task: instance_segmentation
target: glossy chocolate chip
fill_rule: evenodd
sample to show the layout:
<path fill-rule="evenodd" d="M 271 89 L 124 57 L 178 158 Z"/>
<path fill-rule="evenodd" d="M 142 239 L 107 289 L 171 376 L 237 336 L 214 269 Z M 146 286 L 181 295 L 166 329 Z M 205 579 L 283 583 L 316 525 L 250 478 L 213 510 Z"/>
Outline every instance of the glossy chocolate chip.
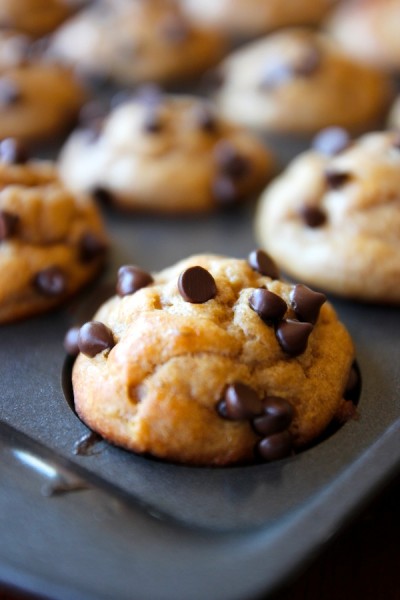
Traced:
<path fill-rule="evenodd" d="M 178 288 L 181 295 L 187 302 L 194 303 L 204 303 L 215 297 L 217 293 L 217 289 L 215 281 L 212 275 L 205 269 L 200 266 L 193 266 L 181 273 L 178 280 Z"/>
<path fill-rule="evenodd" d="M 286 312 L 287 308 L 286 302 L 278 295 L 263 288 L 261 288 L 254 291 L 249 298 L 249 305 L 260 317 L 263 321 L 270 322 L 281 320 Z"/>
<path fill-rule="evenodd" d="M 279 271 L 276 264 L 268 254 L 264 251 L 260 249 L 256 249 L 251 252 L 248 257 L 248 262 L 251 268 L 259 273 L 272 279 L 279 279 Z"/>
<path fill-rule="evenodd" d="M 60 296 L 66 291 L 66 279 L 65 274 L 62 269 L 56 266 L 52 266 L 40 271 L 36 276 L 34 280 L 34 285 L 41 294 L 47 296 Z"/>
<path fill-rule="evenodd" d="M 256 416 L 262 414 L 263 410 L 263 404 L 256 391 L 250 387 L 242 383 L 235 383 L 228 386 L 225 391 L 223 400 L 218 407 L 220 415 L 232 420 L 245 420 Z"/>
<path fill-rule="evenodd" d="M 5 107 L 14 105 L 20 101 L 22 97 L 21 91 L 17 83 L 6 77 L 2 77 L 0 80 L 0 106 Z"/>
<path fill-rule="evenodd" d="M 94 233 L 88 232 L 81 237 L 79 244 L 79 257 L 82 262 L 86 263 L 101 257 L 106 253 L 108 247 L 105 241 L 100 238 Z"/>
<path fill-rule="evenodd" d="M 239 203 L 240 199 L 240 195 L 236 186 L 232 179 L 228 177 L 222 176 L 218 176 L 212 183 L 212 193 L 213 197 L 217 203 L 219 208 L 223 209 L 227 209 L 231 208 Z"/>
<path fill-rule="evenodd" d="M 22 164 L 26 163 L 29 157 L 26 147 L 20 141 L 15 138 L 5 138 L 0 143 L 0 161 L 10 164 Z"/>
<path fill-rule="evenodd" d="M 351 174 L 347 172 L 342 172 L 331 169 L 326 169 L 324 174 L 325 178 L 326 185 L 331 189 L 337 189 L 343 186 L 348 183 L 351 179 Z"/>
<path fill-rule="evenodd" d="M 205 104 L 196 105 L 193 110 L 193 114 L 194 120 L 198 128 L 205 132 L 210 133 L 216 133 L 217 129 L 218 122 L 215 113 L 212 108 L 204 103 Z"/>
<path fill-rule="evenodd" d="M 19 221 L 19 217 L 7 211 L 0 211 L 0 242 L 13 236 L 17 228 Z"/>
<path fill-rule="evenodd" d="M 333 126 L 321 130 L 314 138 L 312 142 L 312 148 L 318 152 L 328 156 L 333 156 L 338 154 L 350 146 L 351 140 L 349 133 L 344 128 Z"/>
<path fill-rule="evenodd" d="M 91 191 L 91 194 L 96 201 L 102 204 L 107 205 L 112 203 L 113 201 L 113 196 L 111 192 L 107 189 L 105 187 L 97 186 Z"/>
<path fill-rule="evenodd" d="M 302 284 L 296 284 L 290 294 L 291 304 L 299 320 L 315 324 L 318 318 L 321 306 L 326 302 L 327 298 L 323 293 L 315 292 L 308 287 Z"/>
<path fill-rule="evenodd" d="M 103 351 L 107 349 L 111 349 L 115 344 L 112 331 L 105 325 L 98 321 L 91 321 L 86 323 L 79 329 L 78 342 L 79 351 L 91 358 Z"/>
<path fill-rule="evenodd" d="M 66 334 L 64 338 L 63 344 L 66 351 L 69 355 L 73 356 L 77 356 L 79 352 L 78 339 L 79 335 L 80 327 L 76 326 L 69 329 Z"/>
<path fill-rule="evenodd" d="M 157 134 L 161 132 L 163 128 L 163 123 L 159 111 L 151 108 L 148 108 L 145 113 L 144 118 L 142 125 L 142 128 L 145 133 L 152 134 Z"/>
<path fill-rule="evenodd" d="M 290 319 L 286 320 L 282 320 L 277 326 L 275 331 L 277 339 L 283 351 L 292 356 L 296 356 L 301 354 L 306 350 L 309 336 L 314 328 L 312 324 Z"/>
<path fill-rule="evenodd" d="M 121 297 L 135 293 L 140 289 L 146 287 L 154 281 L 151 274 L 133 265 L 125 265 L 120 267 L 118 271 L 117 292 Z"/>
<path fill-rule="evenodd" d="M 228 141 L 222 140 L 214 147 L 214 158 L 219 169 L 224 175 L 233 179 L 240 179 L 247 175 L 251 166 L 249 160 L 244 156 Z"/>
<path fill-rule="evenodd" d="M 277 397 L 268 397 L 264 402 L 264 414 L 256 417 L 252 422 L 254 428 L 257 433 L 264 436 L 268 436 L 286 430 L 292 422 L 294 413 L 292 405 L 284 399 Z"/>
<path fill-rule="evenodd" d="M 324 211 L 318 207 L 309 205 L 305 205 L 299 210 L 299 214 L 301 218 L 306 225 L 311 228 L 317 228 L 323 226 L 327 219 Z"/>
<path fill-rule="evenodd" d="M 281 432 L 270 435 L 262 439 L 257 445 L 257 451 L 260 458 L 266 461 L 272 461 L 284 458 L 290 455 L 292 450 L 292 438 L 288 431 Z"/>

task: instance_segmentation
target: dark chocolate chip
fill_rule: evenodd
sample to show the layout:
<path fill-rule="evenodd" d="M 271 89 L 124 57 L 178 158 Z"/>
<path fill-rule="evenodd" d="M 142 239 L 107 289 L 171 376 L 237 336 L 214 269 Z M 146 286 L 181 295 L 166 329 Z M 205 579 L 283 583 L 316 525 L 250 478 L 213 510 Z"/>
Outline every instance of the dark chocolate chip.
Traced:
<path fill-rule="evenodd" d="M 0 143 L 0 161 L 10 164 L 21 164 L 26 163 L 29 158 L 28 153 L 26 148 L 20 141 L 15 138 L 4 138 Z"/>
<path fill-rule="evenodd" d="M 111 192 L 107 189 L 103 187 L 99 186 L 92 189 L 91 194 L 96 201 L 102 204 L 107 205 L 111 204 L 113 201 L 113 196 Z"/>
<path fill-rule="evenodd" d="M 222 176 L 218 176 L 212 183 L 212 193 L 213 197 L 218 204 L 218 207 L 222 209 L 227 209 L 239 204 L 241 198 L 236 186 L 232 179 L 228 177 Z"/>
<path fill-rule="evenodd" d="M 40 293 L 46 296 L 60 296 L 66 291 L 66 279 L 65 274 L 62 269 L 56 266 L 52 266 L 40 271 L 36 276 L 34 280 L 34 285 Z"/>
<path fill-rule="evenodd" d="M 80 352 L 89 357 L 94 357 L 99 353 L 107 349 L 111 349 L 115 344 L 113 334 L 110 328 L 98 321 L 89 321 L 83 325 L 80 329 L 78 337 L 78 345 Z"/>
<path fill-rule="evenodd" d="M 163 122 L 160 114 L 158 110 L 150 107 L 145 112 L 143 123 L 142 126 L 144 132 L 151 134 L 157 134 L 162 131 L 163 127 Z"/>
<path fill-rule="evenodd" d="M 105 255 L 108 247 L 105 241 L 100 238 L 94 233 L 88 232 L 81 237 L 79 244 L 79 256 L 80 260 L 84 263 L 90 262 Z"/>
<path fill-rule="evenodd" d="M 248 262 L 252 269 L 258 272 L 263 275 L 271 278 L 272 279 L 279 279 L 279 271 L 276 264 L 268 254 L 264 251 L 260 249 L 256 249 L 249 254 L 248 258 Z"/>
<path fill-rule="evenodd" d="M 195 106 L 193 110 L 193 114 L 195 122 L 199 129 L 208 133 L 215 133 L 217 130 L 217 119 L 215 113 L 211 107 L 203 103 Z"/>
<path fill-rule="evenodd" d="M 0 210 L 0 241 L 10 238 L 15 232 L 17 228 L 19 221 L 20 220 L 18 216 L 8 212 L 9 211 L 4 211 Z"/>
<path fill-rule="evenodd" d="M 325 212 L 317 206 L 305 205 L 299 210 L 299 215 L 307 226 L 311 228 L 316 228 L 321 227 L 325 223 L 327 218 Z"/>
<path fill-rule="evenodd" d="M 323 293 L 315 292 L 308 287 L 302 284 L 296 284 L 290 294 L 291 304 L 299 320 L 315 324 L 318 318 L 321 306 L 325 303 L 327 298 Z"/>
<path fill-rule="evenodd" d="M 261 319 L 268 322 L 281 320 L 286 312 L 287 308 L 286 302 L 278 295 L 263 288 L 255 290 L 249 298 L 249 306 L 259 315 Z"/>
<path fill-rule="evenodd" d="M 264 402 L 264 414 L 255 418 L 252 423 L 255 430 L 258 434 L 266 436 L 286 430 L 292 422 L 294 413 L 292 405 L 284 399 L 277 397 L 268 397 Z"/>
<path fill-rule="evenodd" d="M 222 406 L 219 405 L 218 409 L 221 416 L 233 420 L 245 420 L 256 416 L 262 414 L 263 410 L 263 403 L 255 390 L 248 386 L 242 383 L 235 383 L 228 386 L 225 391 Z"/>
<path fill-rule="evenodd" d="M 120 267 L 118 271 L 117 292 L 120 297 L 132 294 L 138 291 L 138 290 L 147 286 L 153 282 L 153 278 L 151 274 L 133 265 L 125 265 Z"/>
<path fill-rule="evenodd" d="M 222 140 L 214 147 L 214 155 L 216 163 L 221 173 L 235 180 L 240 179 L 247 175 L 250 169 L 251 165 L 248 158 L 239 153 L 235 147 L 230 142 Z"/>
<path fill-rule="evenodd" d="M 272 461 L 284 458 L 290 455 L 292 450 L 292 437 L 288 431 L 281 432 L 270 435 L 262 439 L 257 445 L 258 454 L 264 461 Z"/>
<path fill-rule="evenodd" d="M 316 135 L 312 141 L 312 148 L 318 152 L 328 156 L 333 156 L 338 154 L 347 148 L 348 148 L 351 143 L 351 139 L 349 133 L 344 128 L 333 126 L 322 130 Z"/>
<path fill-rule="evenodd" d="M 78 339 L 80 327 L 76 326 L 69 329 L 65 335 L 63 344 L 66 351 L 69 355 L 73 356 L 77 356 L 79 353 Z"/>
<path fill-rule="evenodd" d="M 299 61 L 294 65 L 293 70 L 294 74 L 298 76 L 307 77 L 314 74 L 319 68 L 321 64 L 321 54 L 319 49 L 315 46 L 309 46 L 306 51 L 301 57 Z"/>
<path fill-rule="evenodd" d="M 215 297 L 217 293 L 217 289 L 215 281 L 212 275 L 207 270 L 200 266 L 193 266 L 181 273 L 178 280 L 178 288 L 181 295 L 187 302 L 194 303 L 204 303 Z"/>
<path fill-rule="evenodd" d="M 13 81 L 3 76 L 0 80 L 0 106 L 3 107 L 10 106 L 14 105 L 20 101 L 22 97 L 21 91 L 18 85 Z"/>
<path fill-rule="evenodd" d="M 169 42 L 173 43 L 180 44 L 186 41 L 190 34 L 190 28 L 187 22 L 182 18 L 178 15 L 172 14 L 166 17 L 162 22 L 160 26 L 161 35 Z"/>
<path fill-rule="evenodd" d="M 347 172 L 342 172 L 331 169 L 326 169 L 324 174 L 326 183 L 328 187 L 332 189 L 336 189 L 341 187 L 346 184 L 351 180 L 351 174 Z"/>
<path fill-rule="evenodd" d="M 306 350 L 309 336 L 313 329 L 313 324 L 302 322 L 291 319 L 286 320 L 282 320 L 277 326 L 275 331 L 277 339 L 282 349 L 288 354 L 292 356 L 296 356 L 303 353 Z"/>

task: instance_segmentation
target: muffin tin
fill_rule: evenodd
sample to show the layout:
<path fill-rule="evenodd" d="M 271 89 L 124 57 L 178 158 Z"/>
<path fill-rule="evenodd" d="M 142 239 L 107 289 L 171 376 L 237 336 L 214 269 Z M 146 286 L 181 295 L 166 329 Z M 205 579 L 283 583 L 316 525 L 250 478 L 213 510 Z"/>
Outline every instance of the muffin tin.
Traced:
<path fill-rule="evenodd" d="M 362 379 L 359 416 L 309 450 L 275 463 L 225 468 L 198 468 L 175 465 L 132 454 L 87 435 L 88 430 L 69 406 L 68 362 L 62 343 L 66 329 L 83 318 L 90 318 L 104 291 L 107 296 L 114 284 L 118 265 L 132 262 L 147 270 L 158 270 L 196 252 L 212 252 L 244 258 L 256 245 L 253 234 L 254 206 L 247 205 L 231 213 L 198 218 L 167 219 L 122 215 L 105 208 L 105 216 L 113 245 L 108 266 L 102 278 L 60 310 L 44 316 L 2 327 L 0 353 L 0 476 L 2 483 L 0 511 L 2 542 L 0 549 L 0 581 L 57 599 L 103 598 L 173 600 L 216 598 L 223 600 L 249 599 L 277 589 L 318 552 L 340 528 L 400 470 L 400 368 L 398 334 L 400 330 L 400 312 L 395 308 L 372 306 L 330 298 L 354 340 Z M 286 160 L 299 150 L 299 146 L 285 144 L 277 150 Z"/>

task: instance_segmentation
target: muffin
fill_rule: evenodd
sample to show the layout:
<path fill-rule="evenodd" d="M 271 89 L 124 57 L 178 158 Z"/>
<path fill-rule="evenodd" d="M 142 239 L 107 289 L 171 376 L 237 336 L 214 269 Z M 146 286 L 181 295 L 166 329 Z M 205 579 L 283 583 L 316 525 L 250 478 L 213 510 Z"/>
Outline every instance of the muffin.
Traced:
<path fill-rule="evenodd" d="M 89 196 L 73 194 L 61 182 L 54 164 L 46 161 L 29 160 L 23 147 L 11 138 L 0 141 L 0 323 L 6 323 L 45 312 L 61 304 L 94 278 L 103 265 L 107 243 L 104 228 L 96 206 Z"/>
<path fill-rule="evenodd" d="M 396 304 L 400 302 L 400 147 L 399 134 L 394 132 L 373 132 L 353 141 L 342 131 L 327 130 L 316 138 L 315 147 L 297 157 L 280 177 L 273 181 L 261 198 L 256 217 L 256 227 L 258 239 L 262 246 L 278 263 L 286 273 L 311 285 L 338 295 L 363 301 Z"/>
<path fill-rule="evenodd" d="M 116 106 L 101 126 L 96 120 L 95 128 L 79 130 L 72 135 L 62 150 L 59 161 L 61 176 L 72 189 L 90 192 L 126 210 L 165 214 L 207 213 L 220 208 L 230 208 L 260 192 L 273 171 L 274 162 L 271 154 L 253 134 L 220 118 L 208 102 L 188 96 L 162 95 L 154 91 L 150 94 L 139 95 Z"/>
<path fill-rule="evenodd" d="M 117 294 L 102 305 L 91 321 L 77 331 L 75 353 L 79 353 L 74 365 L 72 379 L 76 412 L 86 424 L 110 442 L 136 452 L 179 463 L 220 466 L 257 460 L 269 461 L 285 457 L 315 440 L 336 415 L 343 414 L 347 385 L 354 358 L 353 346 L 349 335 L 325 297 L 300 284 L 294 285 L 280 281 L 274 264 L 263 251 L 253 251 L 247 261 L 213 255 L 197 255 L 181 261 L 157 274 L 151 274 L 134 265 L 124 265 L 118 271 Z"/>

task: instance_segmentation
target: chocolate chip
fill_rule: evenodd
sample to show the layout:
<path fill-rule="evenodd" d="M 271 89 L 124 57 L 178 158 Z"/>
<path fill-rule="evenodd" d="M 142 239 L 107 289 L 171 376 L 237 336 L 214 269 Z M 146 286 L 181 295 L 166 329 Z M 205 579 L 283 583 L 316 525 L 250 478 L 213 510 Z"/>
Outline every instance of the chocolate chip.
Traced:
<path fill-rule="evenodd" d="M 292 421 L 294 413 L 292 405 L 284 399 L 277 397 L 268 397 L 264 402 L 264 414 L 255 418 L 252 422 L 252 424 L 256 432 L 261 435 L 268 436 L 286 430 Z"/>
<path fill-rule="evenodd" d="M 223 400 L 217 407 L 219 414 L 225 418 L 233 420 L 245 420 L 261 414 L 263 410 L 263 404 L 256 391 L 250 387 L 242 383 L 235 383 L 228 386 L 225 391 Z"/>
<path fill-rule="evenodd" d="M 231 178 L 223 176 L 218 176 L 212 183 L 212 193 L 213 197 L 218 204 L 219 208 L 223 209 L 226 208 L 231 208 L 239 203 L 240 199 L 240 195 L 235 184 Z"/>
<path fill-rule="evenodd" d="M 264 251 L 260 249 L 256 249 L 251 252 L 248 257 L 248 262 L 251 268 L 259 273 L 272 279 L 279 279 L 279 271 L 276 264 L 268 254 Z"/>
<path fill-rule="evenodd" d="M 294 65 L 293 70 L 296 76 L 308 77 L 316 72 L 319 68 L 321 64 L 321 54 L 319 49 L 315 46 L 309 46 L 306 51 L 301 57 L 299 61 Z"/>
<path fill-rule="evenodd" d="M 195 106 L 193 110 L 193 114 L 195 122 L 199 129 L 205 132 L 210 133 L 215 133 L 217 129 L 217 119 L 215 113 L 210 106 L 203 103 Z"/>
<path fill-rule="evenodd" d="M 326 222 L 327 218 L 325 212 L 318 207 L 309 205 L 305 205 L 299 209 L 299 214 L 306 225 L 311 228 L 317 228 L 322 226 Z"/>
<path fill-rule="evenodd" d="M 347 148 L 348 148 L 351 143 L 351 139 L 349 133 L 344 128 L 333 126 L 322 130 L 316 135 L 312 141 L 312 148 L 317 151 L 327 156 L 333 156 L 338 154 Z"/>
<path fill-rule="evenodd" d="M 268 322 L 281 320 L 286 312 L 287 308 L 286 302 L 278 295 L 266 289 L 260 288 L 253 292 L 249 299 L 249 305 L 263 320 Z"/>
<path fill-rule="evenodd" d="M 332 189 L 336 189 L 341 187 L 346 184 L 351 180 L 351 174 L 347 172 L 342 172 L 331 169 L 326 169 L 324 174 L 326 183 L 328 187 Z"/>
<path fill-rule="evenodd" d="M 302 322 L 291 319 L 287 319 L 280 322 L 275 331 L 277 339 L 282 349 L 288 354 L 292 356 L 296 356 L 303 353 L 306 349 L 309 336 L 313 330 L 313 326 L 309 323 Z"/>
<path fill-rule="evenodd" d="M 213 298 L 214 298 L 217 293 L 217 289 L 215 281 L 212 275 L 205 269 L 200 266 L 194 266 L 187 269 L 179 275 L 178 288 L 181 295 L 187 302 L 194 303 L 204 303 Z"/>
<path fill-rule="evenodd" d="M 28 153 L 26 148 L 20 141 L 15 138 L 4 138 L 0 143 L 0 161 L 9 164 L 21 164 L 26 163 L 29 158 Z"/>
<path fill-rule="evenodd" d="M 292 450 L 292 437 L 288 431 L 283 431 L 283 432 L 272 434 L 262 439 L 257 445 L 257 451 L 259 455 L 263 460 L 268 461 L 278 460 L 290 455 Z"/>
<path fill-rule="evenodd" d="M 91 194 L 96 201 L 102 204 L 107 205 L 111 204 L 113 201 L 113 196 L 111 192 L 107 189 L 105 187 L 97 186 L 91 191 Z"/>
<path fill-rule="evenodd" d="M 151 274 L 133 265 L 125 265 L 120 267 L 118 271 L 117 292 L 120 297 L 132 294 L 142 288 L 146 287 L 154 281 Z"/>
<path fill-rule="evenodd" d="M 13 105 L 17 103 L 21 100 L 22 96 L 21 91 L 18 85 L 13 81 L 3 76 L 0 80 L 0 106 L 4 107 Z"/>
<path fill-rule="evenodd" d="M 34 285 L 40 293 L 46 296 L 60 296 L 66 291 L 66 281 L 65 274 L 62 269 L 56 266 L 52 266 L 40 271 L 36 276 L 34 280 Z"/>
<path fill-rule="evenodd" d="M 90 262 L 102 256 L 106 253 L 108 247 L 104 240 L 103 240 L 93 233 L 89 232 L 83 235 L 80 240 L 79 245 L 79 256 L 80 260 L 84 263 Z"/>
<path fill-rule="evenodd" d="M 86 323 L 79 329 L 78 342 L 79 351 L 91 358 L 95 356 L 99 353 L 107 349 L 111 349 L 115 344 L 112 331 L 104 324 L 98 321 L 91 321 Z"/>
<path fill-rule="evenodd" d="M 10 238 L 15 232 L 19 222 L 19 217 L 7 211 L 0 210 L 0 241 Z"/>
<path fill-rule="evenodd" d="M 187 22 L 182 18 L 178 15 L 171 14 L 166 17 L 162 22 L 160 27 L 161 35 L 169 42 L 180 44 L 186 41 L 190 34 L 190 28 Z"/>
<path fill-rule="evenodd" d="M 222 140 L 214 147 L 214 157 L 217 165 L 221 173 L 235 180 L 241 179 L 248 174 L 251 166 L 250 162 L 247 157 L 243 156 L 229 141 Z"/>
<path fill-rule="evenodd" d="M 322 293 L 316 292 L 302 284 L 296 284 L 290 294 L 291 304 L 299 320 L 315 324 L 318 318 L 321 306 L 326 302 L 326 296 Z"/>
<path fill-rule="evenodd" d="M 77 356 L 79 353 L 78 339 L 80 327 L 76 326 L 69 329 L 65 335 L 63 344 L 66 351 L 69 355 L 73 356 Z"/>
<path fill-rule="evenodd" d="M 142 125 L 142 129 L 147 133 L 152 134 L 157 134 L 162 131 L 163 127 L 163 122 L 160 115 L 158 110 L 153 108 L 148 108 L 145 113 L 144 118 Z"/>

